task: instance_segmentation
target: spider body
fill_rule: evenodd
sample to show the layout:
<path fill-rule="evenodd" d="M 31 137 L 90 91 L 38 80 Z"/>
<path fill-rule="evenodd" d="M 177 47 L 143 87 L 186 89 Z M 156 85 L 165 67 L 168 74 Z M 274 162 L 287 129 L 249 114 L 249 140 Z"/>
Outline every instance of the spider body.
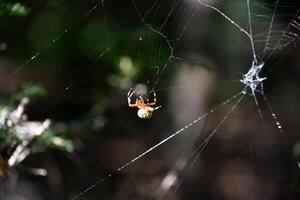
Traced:
<path fill-rule="evenodd" d="M 128 106 L 131 107 L 137 107 L 138 109 L 137 116 L 143 119 L 150 119 L 152 116 L 154 111 L 160 108 L 162 106 L 154 107 L 152 106 L 156 105 L 156 95 L 154 91 L 153 93 L 153 102 L 149 102 L 149 99 L 146 100 L 146 102 L 140 94 L 136 94 L 138 95 L 138 99 L 137 97 L 134 104 L 131 99 L 135 92 L 133 89 L 130 89 L 127 95 L 128 102 Z"/>
<path fill-rule="evenodd" d="M 153 114 L 154 108 L 149 106 L 145 106 L 144 108 L 139 108 L 138 112 L 137 113 L 138 116 L 143 119 L 149 119 L 151 118 Z"/>

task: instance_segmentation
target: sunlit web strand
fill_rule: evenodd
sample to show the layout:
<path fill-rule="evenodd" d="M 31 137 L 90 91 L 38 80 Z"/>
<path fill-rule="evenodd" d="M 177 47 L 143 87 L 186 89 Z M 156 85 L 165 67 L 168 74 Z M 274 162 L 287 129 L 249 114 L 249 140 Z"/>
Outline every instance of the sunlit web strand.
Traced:
<path fill-rule="evenodd" d="M 255 51 L 254 40 L 253 40 L 251 19 L 250 0 L 247 0 L 246 4 L 247 4 L 248 17 L 249 27 L 249 33 L 245 30 L 242 28 L 235 22 L 221 11 L 217 8 L 208 4 L 201 2 L 201 0 L 198 0 L 199 3 L 214 10 L 220 14 L 227 20 L 235 26 L 240 29 L 240 31 L 244 33 L 249 37 L 251 44 L 254 60 L 249 70 L 245 75 L 244 73 L 244 79 L 240 80 L 245 84 L 245 86 L 250 88 L 252 91 L 252 95 L 254 99 L 255 104 L 258 110 L 259 116 L 263 121 L 263 115 L 256 96 L 256 88 L 260 85 L 262 90 L 261 93 L 272 115 L 272 117 L 277 127 L 280 131 L 280 132 L 284 132 L 283 131 L 281 124 L 277 119 L 277 117 L 272 108 L 263 90 L 262 82 L 266 78 L 261 78 L 260 79 L 259 74 L 261 70 L 264 65 L 263 63 L 258 63 Z M 279 1 L 280 0 L 275 1 L 275 5 L 268 30 L 267 34 L 267 38 L 264 49 L 263 54 L 263 58 L 266 59 L 266 53 L 270 40 L 272 30 L 275 16 L 278 7 Z M 299 13 L 299 9 L 295 14 L 294 19 L 297 18 Z M 288 28 L 293 25 L 293 21 L 288 25 L 287 29 Z M 256 82 L 257 86 L 252 86 Z M 277 43 L 280 44 L 282 40 L 282 39 Z M 271 53 L 272 54 L 274 53 L 274 49 Z M 296 26 L 298 25 L 297 23 Z"/>
<path fill-rule="evenodd" d="M 278 4 L 279 4 L 279 0 L 277 0 L 275 3 L 275 5 L 272 16 L 270 24 L 268 33 L 267 38 L 264 49 L 263 54 L 263 59 L 265 58 L 268 45 L 269 45 L 269 41 L 271 33 L 273 26 L 274 21 L 276 12 L 277 12 Z"/>
<path fill-rule="evenodd" d="M 22 65 L 15 70 L 3 80 L 0 82 L 4 83 L 6 82 L 19 72 L 29 65 L 32 61 L 36 60 L 41 54 L 47 50 L 55 43 L 71 30 L 74 27 L 84 19 L 88 16 L 101 5 L 103 4 L 103 0 L 101 1 L 100 1 L 90 9 L 84 14 L 80 17 L 73 23 L 69 26 L 62 32 L 55 37 L 51 40 L 44 46 L 39 50 L 28 60 Z"/>
<path fill-rule="evenodd" d="M 199 87 L 199 84 L 191 84 L 191 85 L 175 86 L 171 87 L 161 88 L 155 89 L 149 92 L 157 92 L 155 93 L 160 92 L 172 90 L 184 89 L 191 88 L 195 88 Z"/>
<path fill-rule="evenodd" d="M 193 19 L 195 15 L 194 15 L 193 11 L 187 22 L 178 36 L 175 41 L 174 47 L 173 48 L 169 40 L 166 35 L 161 32 L 162 29 L 165 24 L 168 20 L 171 15 L 176 9 L 176 8 L 179 4 L 180 1 L 177 2 L 177 4 L 174 4 L 171 9 L 171 10 L 161 26 L 158 30 L 151 26 L 151 24 L 146 21 L 145 18 L 140 11 L 134 0 L 131 0 L 134 7 L 139 17 L 144 24 L 153 32 L 157 34 L 163 38 L 161 39 L 164 39 L 167 45 L 170 52 L 170 53 L 169 57 L 159 73 L 159 74 L 153 85 L 151 89 L 151 91 L 153 91 L 161 78 L 165 70 L 169 64 L 173 61 L 174 55 L 174 51 L 176 46 L 178 42 L 182 37 L 184 33 L 189 26 Z M 153 7 L 149 8 L 152 9 L 153 9 Z M 149 13 L 149 12 L 150 11 L 146 12 Z"/>
<path fill-rule="evenodd" d="M 171 8 L 169 13 L 168 14 L 168 15 L 159 29 L 159 30 L 161 33 L 163 29 L 172 15 L 177 9 L 183 1 L 181 0 L 180 0 L 176 2 L 175 0 Z"/>
<path fill-rule="evenodd" d="M 244 90 L 243 90 L 220 104 L 216 107 L 212 109 L 208 112 L 204 114 L 192 121 L 182 128 L 172 134 L 158 143 L 131 160 L 123 165 L 117 169 L 112 173 L 109 174 L 84 190 L 78 194 L 71 198 L 71 200 L 76 200 L 80 198 L 80 197 L 88 192 L 93 189 L 101 183 L 106 180 L 123 170 L 138 160 L 142 158 L 152 151 L 156 149 L 160 146 L 173 138 L 178 135 L 182 133 L 187 129 L 191 127 L 206 117 L 210 114 L 214 113 L 217 110 L 221 108 L 238 97 L 240 97 L 231 110 L 221 121 L 219 124 L 209 136 L 204 140 L 203 144 L 208 142 L 215 133 L 217 130 L 224 122 L 229 116 L 230 114 L 235 108 L 242 98 L 246 94 Z"/>
<path fill-rule="evenodd" d="M 163 74 L 167 67 L 171 62 L 175 61 L 174 56 L 174 51 L 178 43 L 178 42 L 182 37 L 187 28 L 188 28 L 194 17 L 195 16 L 193 12 L 192 12 L 191 16 L 188 21 L 185 25 L 183 29 L 178 37 L 175 42 L 174 47 L 172 47 L 170 54 L 170 55 L 167 62 L 166 62 L 158 76 L 153 85 L 151 89 L 153 91 L 157 85 Z"/>
<path fill-rule="evenodd" d="M 151 24 L 147 23 L 143 16 L 142 15 L 136 4 L 134 0 L 131 0 L 134 7 L 139 17 L 144 24 L 153 32 L 159 35 L 164 39 L 166 40 L 168 47 L 170 51 L 172 50 L 172 46 L 171 46 L 170 42 L 169 42 L 167 37 L 159 31 L 152 27 Z"/>
<path fill-rule="evenodd" d="M 145 19 L 152 11 L 153 10 L 158 8 L 160 6 L 158 6 L 160 2 L 160 0 L 156 0 L 154 3 L 146 13 L 144 16 Z M 142 36 L 142 30 L 139 37 L 139 43 L 138 60 L 138 64 L 140 67 L 141 59 L 141 55 L 140 44 L 143 39 Z M 148 66 L 147 72 L 148 70 L 147 77 L 147 82 L 145 83 L 149 84 L 150 76 L 150 71 L 153 69 L 155 69 L 155 67 L 152 67 Z M 151 60 L 155 60 L 153 59 L 153 55 L 154 49 L 153 51 L 154 46 L 154 42 L 152 42 L 150 53 L 151 54 L 150 56 Z M 152 19 L 152 21 L 154 20 L 155 16 L 155 14 Z"/>
<path fill-rule="evenodd" d="M 151 24 L 146 21 L 145 18 L 151 11 L 151 10 L 155 8 L 155 6 L 153 6 L 147 11 L 145 16 L 143 16 L 135 2 L 135 0 L 131 0 L 132 3 L 140 19 L 151 31 L 160 36 L 166 41 L 168 47 L 170 52 L 172 51 L 172 47 L 167 37 L 162 33 L 158 30 L 157 30 L 151 26 Z M 170 56 L 168 60 L 169 60 L 171 56 Z M 166 66 L 168 63 L 167 61 Z"/>
<path fill-rule="evenodd" d="M 262 93 L 263 98 L 268 108 L 271 113 L 271 115 L 275 124 L 278 130 L 279 128 L 280 132 L 284 133 L 284 130 L 281 123 L 278 119 L 277 116 L 273 110 L 271 106 L 270 102 L 264 93 Z"/>
<path fill-rule="evenodd" d="M 199 3 L 204 6 L 214 10 L 221 15 L 229 22 L 232 24 L 242 32 L 251 40 L 251 35 L 243 28 L 230 18 L 224 13 L 222 11 L 215 7 L 205 3 L 200 0 L 198 0 L 198 4 Z"/>
<path fill-rule="evenodd" d="M 276 0 L 271 19 L 268 31 L 267 38 L 263 52 L 263 58 L 265 61 L 266 57 L 266 52 L 268 48 L 269 43 L 274 22 L 275 16 L 276 13 L 278 8 L 279 0 Z M 267 98 L 265 94 L 264 95 L 263 86 L 261 82 L 261 89 L 262 91 L 260 93 L 265 101 L 275 123 L 280 132 L 284 132 L 283 131 L 281 124 L 277 119 L 277 117 L 272 108 L 270 103 Z M 257 107 L 259 115 L 262 121 L 264 121 L 262 112 L 260 107 L 255 93 L 253 91 L 253 96 L 255 104 Z M 250 34 L 252 37 L 252 31 L 250 9 L 250 0 L 247 0 L 248 15 L 249 19 L 250 27 Z M 252 38 L 251 36 L 251 42 L 253 42 L 253 36 Z M 254 67 L 256 66 L 252 66 L 251 69 Z M 258 74 L 255 75 L 258 77 Z M 253 43 L 253 47 L 254 47 L 254 43 Z M 296 15 L 298 13 L 297 11 Z M 260 71 L 256 72 L 259 73 L 259 72 Z"/>
<path fill-rule="evenodd" d="M 298 40 L 299 40 L 299 35 L 295 33 L 289 31 L 289 29 L 293 26 L 293 22 L 298 18 L 299 18 L 300 10 L 299 8 L 294 15 L 290 23 L 288 24 L 283 32 L 283 36 L 287 36 L 291 38 L 290 39 L 289 42 L 284 43 L 284 45 L 281 45 L 281 44 L 285 38 L 286 37 L 283 37 L 276 43 L 275 48 L 273 48 L 268 58 L 269 58 L 274 54 L 276 49 L 279 47 L 281 50 L 281 48 L 289 46 L 291 44 L 292 44 Z M 267 73 L 269 74 L 272 70 L 271 70 Z M 291 35 L 286 35 L 286 33 L 289 34 Z M 281 60 L 283 56 L 279 59 L 280 60 Z"/>
<path fill-rule="evenodd" d="M 247 8 L 248 16 L 249 28 L 250 40 L 252 52 L 255 65 L 256 64 L 258 63 L 258 62 L 256 54 L 255 47 L 253 39 L 252 23 L 251 16 L 250 1 L 251 0 L 247 0 Z"/>
<path fill-rule="evenodd" d="M 173 1 L 173 3 L 167 16 L 158 30 L 160 32 L 163 34 L 163 29 L 166 29 L 164 35 L 166 36 L 168 31 L 168 30 L 165 26 L 169 20 L 170 18 L 181 4 L 184 1 L 180 0 L 177 0 L 179 1 Z M 153 91 L 153 90 L 160 79 L 165 70 L 165 69 L 168 65 L 168 61 L 169 63 L 172 56 L 173 58 L 173 53 L 175 46 L 170 48 L 170 55 L 166 63 L 160 73 L 160 70 L 158 66 L 156 66 L 156 71 L 157 69 L 155 76 L 156 79 L 155 80 L 151 90 Z M 158 56 L 156 56 L 158 61 L 160 60 L 161 45 L 161 41 L 159 41 L 158 49 Z M 175 16 L 171 24 L 173 24 L 176 18 Z M 171 44 L 171 41 L 166 37 L 168 42 Z M 176 41 L 180 40 L 180 36 L 181 37 L 180 35 Z M 185 30 L 183 28 L 182 35 Z M 147 83 L 149 83 L 149 79 L 148 78 Z M 177 11 L 176 15 L 178 13 Z M 170 27 L 169 30 L 171 27 L 170 25 Z"/>
<path fill-rule="evenodd" d="M 57 95 L 56 96 L 49 104 L 45 106 L 45 109 L 41 112 L 45 112 L 53 105 L 68 91 L 79 81 L 85 76 L 94 68 L 96 63 L 111 49 L 107 48 L 106 50 L 98 55 L 97 58 L 95 58 L 93 62 L 88 65 L 85 69 L 81 71 L 80 75 L 75 79 L 67 84 L 66 87 L 64 87 L 63 91 L 62 91 Z"/>
<path fill-rule="evenodd" d="M 150 71 L 152 68 L 156 68 L 156 66 L 155 65 L 157 61 L 159 56 L 155 56 L 157 55 L 156 54 L 160 55 L 157 52 L 158 47 L 159 48 L 161 41 L 160 42 L 161 37 L 155 38 L 157 37 L 154 37 L 149 40 L 149 43 L 152 44 L 148 46 L 151 46 L 150 51 L 151 64 L 148 67 L 148 76 L 147 83 L 149 83 Z M 161 0 L 157 1 L 157 6 L 153 7 L 153 11 L 152 10 L 152 7 L 149 9 L 143 17 L 145 20 L 147 17 L 151 12 L 154 12 L 153 13 L 148 23 L 151 27 L 152 22 L 153 24 L 154 22 L 158 16 L 159 11 L 161 4 Z M 147 25 L 146 28 L 149 28 Z M 151 67 L 154 65 L 155 67 Z"/>
<path fill-rule="evenodd" d="M 103 18 L 104 22 L 104 26 L 107 27 L 105 12 L 104 7 L 104 0 L 100 0 L 100 1 L 85 13 L 85 14 L 80 17 L 72 24 L 61 33 L 54 38 L 54 39 L 49 42 L 33 56 L 32 55 L 31 59 L 26 62 L 20 67 L 7 77 L 3 82 L 4 82 L 11 78 L 17 73 L 23 69 L 45 51 L 61 38 L 85 18 L 91 14 L 94 11 L 101 5 L 102 5 Z M 64 95 L 66 91 L 70 90 L 74 85 L 76 83 L 93 68 L 96 63 L 109 51 L 110 51 L 109 43 L 109 39 L 107 30 L 105 28 L 105 35 L 107 43 L 107 47 L 105 50 L 98 54 L 97 58 L 94 59 L 93 62 L 88 65 L 80 74 L 77 78 L 69 83 L 60 94 L 57 95 L 54 100 L 52 100 L 49 104 L 45 106 L 45 109 L 41 112 L 46 112 L 56 101 Z"/>
<path fill-rule="evenodd" d="M 242 92 L 242 94 L 238 100 L 236 102 L 231 108 L 230 110 L 217 125 L 205 139 L 204 141 L 199 144 L 190 157 L 191 163 L 188 168 L 185 172 L 184 176 L 192 169 L 198 159 L 205 149 L 208 144 L 211 140 L 215 134 L 224 123 L 230 116 L 242 100 L 246 94 L 246 92 Z M 182 183 L 182 180 L 176 187 L 174 191 L 172 192 L 176 192 Z"/>

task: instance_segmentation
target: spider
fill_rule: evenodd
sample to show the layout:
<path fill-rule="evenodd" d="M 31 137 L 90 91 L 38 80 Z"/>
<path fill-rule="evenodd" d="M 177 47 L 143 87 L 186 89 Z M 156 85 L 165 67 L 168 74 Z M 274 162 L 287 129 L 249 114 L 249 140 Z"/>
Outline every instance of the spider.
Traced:
<path fill-rule="evenodd" d="M 131 88 L 128 93 L 127 96 L 128 102 L 128 106 L 131 107 L 136 107 L 139 109 L 137 113 L 138 117 L 142 118 L 143 119 L 148 119 L 152 117 L 154 111 L 160 108 L 162 106 L 154 107 L 153 107 L 156 103 L 156 94 L 157 93 L 153 92 L 153 102 L 149 102 L 149 99 L 146 100 L 146 104 L 142 96 L 138 93 L 138 98 L 136 98 L 135 103 L 131 103 L 131 97 L 135 94 L 135 90 L 134 90 Z"/>

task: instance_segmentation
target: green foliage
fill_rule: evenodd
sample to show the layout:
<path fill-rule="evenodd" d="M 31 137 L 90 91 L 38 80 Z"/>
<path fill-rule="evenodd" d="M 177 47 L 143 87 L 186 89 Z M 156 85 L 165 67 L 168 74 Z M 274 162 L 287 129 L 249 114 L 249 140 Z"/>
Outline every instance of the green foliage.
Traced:
<path fill-rule="evenodd" d="M 29 11 L 29 9 L 20 3 L 16 2 L 12 3 L 13 2 L 8 2 L 4 0 L 5 1 L 0 2 L 0 17 L 5 16 L 24 16 L 28 15 Z"/>
<path fill-rule="evenodd" d="M 15 93 L 11 98 L 12 101 L 15 102 L 20 102 L 22 98 L 27 97 L 33 98 L 37 97 L 41 97 L 46 95 L 46 91 L 41 85 L 35 84 L 35 85 L 28 83 L 24 83 L 26 84 L 23 84 L 21 89 L 20 91 Z"/>
<path fill-rule="evenodd" d="M 6 101 L 1 100 L 0 109 L 0 176 L 4 177 L 8 174 L 7 165 L 9 169 L 19 164 L 27 157 L 33 153 L 38 152 L 47 148 L 55 148 L 71 152 L 75 149 L 72 141 L 63 137 L 50 128 L 50 120 L 46 120 L 42 122 L 36 121 L 28 121 L 26 115 L 24 114 L 25 108 L 31 98 L 35 96 L 40 96 L 45 94 L 45 90 L 41 86 L 35 85 L 25 84 L 20 92 L 12 96 L 10 100 Z M 18 102 L 18 105 L 17 105 L 13 102 Z"/>
<path fill-rule="evenodd" d="M 26 84 L 23 84 L 20 90 L 13 93 L 11 97 L 8 99 L 2 99 L 0 97 L 0 108 L 6 107 L 7 108 L 10 110 L 11 110 L 17 106 L 24 97 L 29 97 L 27 98 L 33 99 L 39 97 L 43 97 L 47 95 L 47 93 L 45 89 L 40 85 L 36 84 L 24 83 Z M 1 127 L 1 123 L 0 125 Z"/>
<path fill-rule="evenodd" d="M 40 145 L 63 150 L 70 152 L 73 152 L 74 148 L 74 145 L 72 141 L 61 136 L 57 136 L 57 135 L 54 131 L 50 130 L 47 130 L 37 138 L 36 143 Z"/>

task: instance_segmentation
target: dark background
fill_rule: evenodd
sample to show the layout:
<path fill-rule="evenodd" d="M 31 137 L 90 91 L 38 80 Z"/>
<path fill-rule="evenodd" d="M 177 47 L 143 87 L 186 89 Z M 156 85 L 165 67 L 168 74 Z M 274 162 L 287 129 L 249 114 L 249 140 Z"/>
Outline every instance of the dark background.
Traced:
<path fill-rule="evenodd" d="M 194 1 L 182 1 L 171 16 L 162 32 L 171 42 L 175 55 L 184 59 L 170 63 L 166 70 L 162 71 L 170 52 L 163 38 L 154 32 L 142 21 L 130 0 L 120 1 L 104 1 L 105 7 L 100 6 L 81 20 L 81 17 L 100 1 L 92 0 L 85 1 L 49 0 L 45 1 L 32 0 L 20 2 L 30 10 L 26 16 L 2 15 L 0 21 L 0 44 L 5 44 L 5 48 L 0 52 L 0 95 L 5 98 L 18 91 L 23 83 L 41 84 L 47 91 L 47 96 L 33 101 L 26 112 L 31 120 L 52 119 L 58 132 L 65 131 L 77 146 L 73 154 L 52 150 L 31 156 L 21 166 L 11 171 L 11 178 L 16 183 L 8 183 L 7 199 L 69 199 L 107 175 L 164 138 L 182 128 L 201 115 L 243 89 L 239 79 L 250 68 L 252 59 L 249 41 L 245 36 L 218 14 Z M 299 199 L 299 179 L 298 156 L 300 152 L 299 134 L 300 70 L 299 49 L 296 41 L 281 50 L 276 51 L 266 62 L 261 77 L 267 77 L 263 87 L 272 107 L 283 127 L 283 133 L 278 129 L 263 99 L 258 97 L 265 121 L 260 120 L 252 95 L 247 95 L 237 108 L 215 135 L 195 162 L 194 151 L 217 126 L 219 122 L 232 108 L 234 101 L 185 131 L 179 136 L 100 184 L 79 199 L 257 199 Z M 158 105 L 163 105 L 150 120 L 138 119 L 135 109 L 128 109 L 126 96 L 130 87 L 140 86 L 149 90 L 157 80 Z M 247 15 L 244 2 L 224 1 L 214 4 L 248 30 Z M 262 20 L 254 14 L 261 12 L 271 17 L 274 1 L 261 1 L 253 4 L 253 28 L 256 33 L 267 30 L 270 18 Z M 146 15 L 145 20 L 156 29 L 162 24 L 170 12 L 173 1 L 165 1 Z M 299 8 L 297 1 L 281 2 L 275 22 L 286 28 Z M 47 168 L 48 176 L 44 177 L 34 176 L 26 171 L 26 166 Z M 156 1 L 137 1 L 136 5 L 143 17 Z M 165 186 L 162 181 L 170 176 L 179 180 L 169 187 Z M 134 64 L 126 70 L 119 65 L 124 57 Z M 22 67 L 38 51 L 38 57 Z M 262 52 L 262 46 L 257 44 L 257 54 Z M 173 41 L 183 34 L 176 46 Z M 62 34 L 56 42 L 50 41 Z M 260 6 L 271 8 L 259 10 Z M 273 40 L 279 41 L 274 33 Z M 103 58 L 97 58 L 104 52 Z"/>

